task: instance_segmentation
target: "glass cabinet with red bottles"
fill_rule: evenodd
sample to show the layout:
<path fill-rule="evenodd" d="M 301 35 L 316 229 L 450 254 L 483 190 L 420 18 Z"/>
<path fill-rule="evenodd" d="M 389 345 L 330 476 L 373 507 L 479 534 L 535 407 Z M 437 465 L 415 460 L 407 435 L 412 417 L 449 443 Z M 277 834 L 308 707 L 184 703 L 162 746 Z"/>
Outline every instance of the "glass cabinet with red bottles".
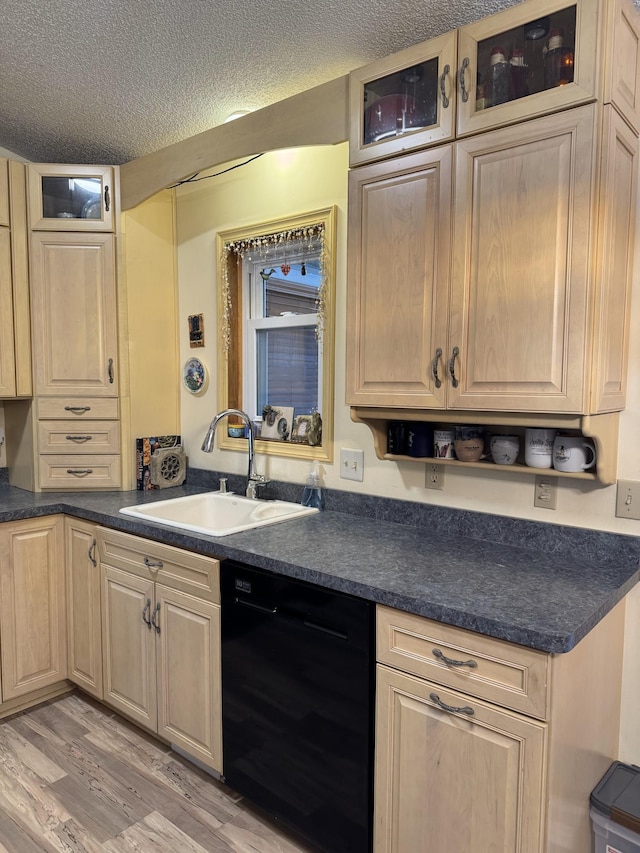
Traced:
<path fill-rule="evenodd" d="M 532 0 L 458 30 L 458 93 L 457 132 L 458 136 L 544 114 L 592 100 L 596 97 L 595 77 L 598 46 L 597 32 L 598 4 L 592 0 L 576 0 L 572 3 L 542 3 Z"/>
<path fill-rule="evenodd" d="M 598 25 L 608 0 L 528 0 L 497 14 L 405 50 L 350 73 L 350 162 L 353 166 L 491 128 L 502 126 L 595 100 L 598 55 L 602 48 Z"/>

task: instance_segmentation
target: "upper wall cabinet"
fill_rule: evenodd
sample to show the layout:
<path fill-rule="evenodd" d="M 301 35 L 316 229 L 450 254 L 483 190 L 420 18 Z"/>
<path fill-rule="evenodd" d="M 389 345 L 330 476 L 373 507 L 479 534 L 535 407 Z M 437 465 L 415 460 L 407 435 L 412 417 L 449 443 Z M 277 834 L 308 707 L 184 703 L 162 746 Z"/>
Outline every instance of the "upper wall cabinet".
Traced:
<path fill-rule="evenodd" d="M 352 72 L 350 80 L 350 165 L 355 166 L 450 139 L 522 121 L 601 98 L 604 103 L 612 102 L 636 130 L 640 127 L 639 110 L 640 51 L 637 15 L 629 0 L 531 0 Z M 605 69 L 599 78 L 597 68 Z"/>
<path fill-rule="evenodd" d="M 460 29 L 458 36 L 458 110 L 457 135 L 461 136 L 552 112 L 592 100 L 596 97 L 596 67 L 598 52 L 598 5 L 596 0 L 551 1 L 532 0 Z"/>
<path fill-rule="evenodd" d="M 378 159 L 453 138 L 455 125 L 456 32 L 452 32 L 422 44 L 414 46 L 352 72 L 350 76 L 350 164 L 354 165 Z"/>
<path fill-rule="evenodd" d="M 24 165 L 19 163 L 0 158 L 0 400 L 31 395 L 30 322 L 28 284 L 28 261 Z"/>
<path fill-rule="evenodd" d="M 114 231 L 114 213 L 114 169 L 108 166 L 78 165 L 35 164 L 28 166 L 29 220 L 31 230 L 64 231 Z"/>

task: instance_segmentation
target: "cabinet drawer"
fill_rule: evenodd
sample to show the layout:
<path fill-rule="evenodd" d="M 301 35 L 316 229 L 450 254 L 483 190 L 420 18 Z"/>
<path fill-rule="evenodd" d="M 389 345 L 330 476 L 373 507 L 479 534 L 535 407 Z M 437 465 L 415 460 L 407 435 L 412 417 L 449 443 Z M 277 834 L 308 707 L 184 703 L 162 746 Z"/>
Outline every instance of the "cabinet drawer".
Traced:
<path fill-rule="evenodd" d="M 38 449 L 40 453 L 93 454 L 104 453 L 119 454 L 120 446 L 119 425 L 117 421 L 87 421 L 77 425 L 73 422 L 65 421 L 47 421 L 38 422 Z"/>
<path fill-rule="evenodd" d="M 105 528 L 98 531 L 98 537 L 101 562 L 105 564 L 157 582 L 169 587 L 215 603 L 220 602 L 219 581 L 219 563 L 216 559 L 155 542 L 139 537 Z"/>
<path fill-rule="evenodd" d="M 549 658 L 547 654 L 385 607 L 379 606 L 377 610 L 377 660 L 397 669 L 420 676 L 500 705 L 545 720 L 548 715 L 548 700 L 547 693 Z"/>
<path fill-rule="evenodd" d="M 100 455 L 40 455 L 39 460 L 40 482 L 41 488 L 60 490 L 64 489 L 85 490 L 119 488 L 121 483 L 120 462 L 120 455 Z"/>
<path fill-rule="evenodd" d="M 118 419 L 118 398 L 60 398 L 52 397 L 50 398 L 37 398 L 37 418 L 42 419 Z"/>

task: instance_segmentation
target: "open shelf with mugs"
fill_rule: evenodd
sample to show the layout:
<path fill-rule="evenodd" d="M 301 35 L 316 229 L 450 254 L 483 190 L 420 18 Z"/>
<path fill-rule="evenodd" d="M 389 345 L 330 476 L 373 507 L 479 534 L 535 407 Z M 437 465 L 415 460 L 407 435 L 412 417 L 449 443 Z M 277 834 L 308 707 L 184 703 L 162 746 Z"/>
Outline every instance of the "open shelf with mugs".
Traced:
<path fill-rule="evenodd" d="M 449 466 L 528 475 L 535 475 L 549 471 L 555 476 L 593 482 L 604 486 L 616 483 L 619 412 L 587 416 L 558 414 L 446 411 L 364 407 L 351 407 L 351 417 L 354 422 L 366 424 L 372 432 L 377 458 L 393 461 L 436 462 Z M 461 428 L 480 428 L 483 446 L 480 457 L 476 462 L 447 457 L 446 441 L 455 443 L 456 428 L 465 458 L 473 458 L 474 432 L 462 432 Z M 586 469 L 567 471 L 561 467 L 574 467 L 574 463 L 563 463 L 564 458 L 572 457 L 574 444 L 580 447 L 577 453 L 584 453 L 584 464 L 589 465 Z M 513 459 L 514 445 L 507 437 L 518 438 L 515 461 L 511 464 L 497 464 L 492 457 L 490 438 L 494 438 L 494 455 L 498 458 Z M 405 424 L 404 438 L 393 433 L 394 424 Z M 443 433 L 437 456 L 434 449 L 434 441 L 438 433 Z M 583 441 L 595 451 L 595 464 L 591 465 L 591 453 L 587 447 L 582 451 Z M 568 441 L 555 443 L 558 436 L 566 437 Z M 406 443 L 394 444 L 394 438 Z M 536 448 L 543 453 L 536 458 Z M 507 453 L 500 458 L 500 449 Z M 531 446 L 526 450 L 528 436 Z M 412 435 L 409 447 L 409 430 Z M 526 464 L 525 456 L 531 464 Z"/>

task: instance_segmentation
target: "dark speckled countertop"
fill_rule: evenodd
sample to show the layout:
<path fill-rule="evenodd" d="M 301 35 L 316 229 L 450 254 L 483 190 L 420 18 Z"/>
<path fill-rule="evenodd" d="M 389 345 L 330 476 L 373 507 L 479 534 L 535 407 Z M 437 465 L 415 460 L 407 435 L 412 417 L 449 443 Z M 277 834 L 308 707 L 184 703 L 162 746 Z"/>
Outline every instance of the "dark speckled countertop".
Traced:
<path fill-rule="evenodd" d="M 633 587 L 640 577 L 640 538 L 415 504 L 331 491 L 325 493 L 325 511 L 312 516 L 218 538 L 174 530 L 119 514 L 120 507 L 207 490 L 193 485 L 150 493 L 134 492 L 36 494 L 4 485 L 0 487 L 0 522 L 56 513 L 64 513 L 176 546 L 223 558 L 230 558 L 484 634 L 554 653 L 568 652 Z M 292 494 L 278 494 L 286 499 L 296 499 Z"/>

